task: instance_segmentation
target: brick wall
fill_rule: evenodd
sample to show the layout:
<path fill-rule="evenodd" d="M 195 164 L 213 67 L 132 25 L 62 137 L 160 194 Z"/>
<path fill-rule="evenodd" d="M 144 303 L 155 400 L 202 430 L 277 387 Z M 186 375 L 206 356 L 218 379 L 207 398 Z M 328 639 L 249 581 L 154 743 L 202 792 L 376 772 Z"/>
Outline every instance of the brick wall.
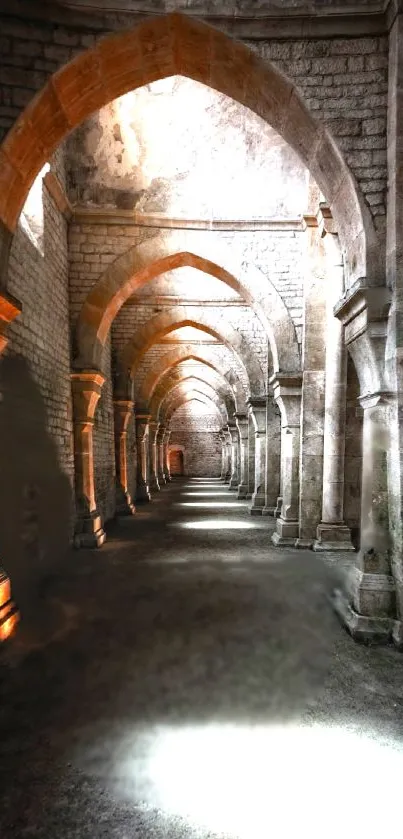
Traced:
<path fill-rule="evenodd" d="M 219 477 L 221 470 L 221 459 L 222 447 L 219 435 L 221 423 L 217 416 L 208 413 L 208 407 L 205 412 L 201 406 L 197 407 L 192 402 L 181 406 L 173 415 L 170 425 L 172 432 L 170 440 L 170 447 L 174 449 L 176 445 L 182 447 L 184 455 L 184 474 L 188 476 L 203 477 Z"/>
<path fill-rule="evenodd" d="M 43 255 L 20 225 L 12 246 L 9 265 L 8 288 L 22 303 L 22 313 L 8 328 L 9 343 L 0 367 L 2 401 L 0 405 L 2 486 L 0 494 L 0 553 L 12 578 L 16 596 L 22 608 L 26 600 L 33 598 L 42 576 L 64 559 L 64 551 L 73 533 L 74 520 L 73 505 L 74 469 L 70 372 L 70 344 L 68 310 L 67 224 L 43 185 L 44 234 L 43 241 Z"/>
<path fill-rule="evenodd" d="M 269 59 L 295 82 L 316 117 L 324 120 L 337 140 L 362 189 L 379 230 L 384 231 L 386 176 L 387 48 L 387 37 L 292 39 L 288 41 L 275 39 L 244 42 L 264 59 Z M 57 23 L 57 13 L 49 19 L 29 23 L 18 17 L 4 14 L 1 24 L 1 74 L 4 87 L 0 104 L 0 139 L 36 92 L 44 86 L 49 76 L 75 56 L 95 43 L 96 38 L 108 32 L 120 30 L 134 26 L 134 18 L 124 14 L 103 13 L 83 14 L 76 12 L 62 23 Z M 28 14 L 34 17 L 38 4 L 30 3 Z"/>

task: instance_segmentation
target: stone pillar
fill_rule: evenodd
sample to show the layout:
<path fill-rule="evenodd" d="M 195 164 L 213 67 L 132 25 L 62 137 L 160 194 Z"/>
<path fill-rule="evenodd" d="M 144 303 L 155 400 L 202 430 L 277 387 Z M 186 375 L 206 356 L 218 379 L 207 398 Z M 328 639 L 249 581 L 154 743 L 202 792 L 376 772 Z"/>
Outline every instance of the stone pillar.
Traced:
<path fill-rule="evenodd" d="M 363 470 L 361 512 L 361 547 L 356 561 L 355 568 L 345 592 L 337 591 L 335 595 L 335 609 L 354 637 L 361 640 L 384 641 L 390 639 L 394 628 L 395 602 L 395 586 L 390 566 L 391 540 L 389 529 L 388 486 L 387 464 L 390 447 L 390 415 L 393 408 L 392 393 L 379 393 L 360 397 L 360 402 L 363 409 Z"/>
<path fill-rule="evenodd" d="M 76 546 L 93 547 L 100 547 L 105 540 L 106 536 L 102 526 L 101 517 L 97 509 L 95 494 L 93 452 L 93 431 L 95 411 L 100 397 L 105 378 L 99 371 L 89 370 L 71 374 L 72 386 L 74 433 L 74 451 L 77 521 L 76 525 L 75 542 Z"/>
<path fill-rule="evenodd" d="M 157 449 L 157 436 L 159 427 L 159 423 L 155 421 L 150 421 L 149 426 L 149 488 L 151 493 L 160 491 L 160 486 L 158 480 Z"/>
<path fill-rule="evenodd" d="M 166 429 L 165 425 L 160 424 L 158 431 L 156 440 L 157 454 L 157 472 L 158 482 L 160 487 L 167 482 L 164 471 L 164 436 Z"/>
<path fill-rule="evenodd" d="M 253 423 L 255 438 L 255 467 L 254 490 L 252 496 L 252 502 L 250 512 L 253 515 L 261 515 L 265 504 L 265 483 L 266 461 L 266 397 L 259 397 L 257 398 L 250 398 L 247 403 L 250 417 Z"/>
<path fill-rule="evenodd" d="M 115 444 L 116 472 L 116 511 L 118 515 L 133 515 L 135 512 L 135 506 L 128 491 L 127 464 L 127 431 L 130 420 L 133 416 L 134 402 L 130 400 L 114 400 L 114 422 Z"/>
<path fill-rule="evenodd" d="M 314 550 L 354 550 L 350 530 L 344 522 L 344 467 L 346 408 L 347 352 L 344 341 L 344 326 L 334 315 L 333 309 L 336 302 L 341 298 L 344 291 L 344 275 L 342 254 L 332 218 L 327 205 L 321 205 L 320 229 L 325 245 L 327 276 L 326 281 L 327 291 L 325 393 L 324 444 L 323 451 L 323 489 L 322 518 L 317 530 L 317 536 L 314 546 Z"/>
<path fill-rule="evenodd" d="M 227 454 L 225 433 L 222 429 L 219 434 L 222 449 L 221 454 L 221 467 L 220 480 L 224 482 L 227 470 Z"/>
<path fill-rule="evenodd" d="M 229 490 L 233 491 L 237 490 L 239 482 L 239 434 L 237 426 L 229 426 L 229 431 L 231 438 L 231 475 L 229 485 Z"/>
<path fill-rule="evenodd" d="M 326 361 L 327 319 L 326 301 L 329 283 L 324 242 L 319 230 L 319 223 L 322 216 L 320 212 L 316 215 L 320 197 L 315 189 L 313 197 L 311 189 L 310 197 L 312 214 L 304 216 L 305 228 L 304 304 L 302 344 L 302 394 L 301 417 L 300 466 L 299 532 L 296 548 L 311 548 L 316 540 L 317 528 L 322 516 L 323 492 L 323 459 L 325 396 L 325 365 Z"/>
<path fill-rule="evenodd" d="M 249 422 L 246 414 L 236 413 L 235 415 L 239 436 L 239 479 L 240 481 L 237 488 L 237 495 L 238 499 L 246 499 L 248 488 L 248 432 Z"/>
<path fill-rule="evenodd" d="M 136 414 L 136 434 L 137 456 L 137 471 L 136 494 L 136 501 L 141 502 L 150 502 L 151 496 L 149 487 L 147 455 L 148 445 L 148 434 L 150 415 L 144 414 Z"/>
<path fill-rule="evenodd" d="M 226 453 L 226 471 L 224 479 L 224 483 L 229 484 L 231 479 L 232 469 L 232 441 L 230 432 L 228 426 L 224 430 L 225 441 Z"/>
<path fill-rule="evenodd" d="M 302 373 L 288 374 L 275 373 L 271 378 L 269 384 L 273 386 L 274 397 L 280 409 L 281 419 L 281 489 L 282 499 L 281 514 L 276 520 L 276 529 L 272 537 L 274 545 L 294 545 L 299 533 L 299 523 L 298 519 L 299 507 L 299 474 L 300 440 L 301 398 Z"/>
<path fill-rule="evenodd" d="M 255 481 L 255 429 L 251 415 L 249 413 L 248 418 L 248 452 L 247 475 L 247 493 L 246 498 L 251 499 L 254 491 Z"/>
<path fill-rule="evenodd" d="M 265 503 L 261 514 L 267 516 L 274 516 L 277 506 L 280 489 L 280 460 L 281 440 L 280 419 L 279 410 L 274 401 L 272 394 L 267 397 L 266 408 L 266 458 L 265 481 Z"/>
<path fill-rule="evenodd" d="M 14 632 L 19 620 L 19 612 L 17 607 L 13 601 L 11 595 L 11 582 L 5 570 L 0 565 L 0 642 L 7 640 Z M 14 298 L 3 290 L 0 295 L 0 356 L 7 345 L 8 341 L 5 331 L 7 324 L 13 321 L 21 312 L 21 304 Z"/>
<path fill-rule="evenodd" d="M 166 428 L 163 435 L 163 467 L 165 482 L 166 483 L 170 482 L 171 480 L 169 461 L 169 441 L 172 431 Z"/>

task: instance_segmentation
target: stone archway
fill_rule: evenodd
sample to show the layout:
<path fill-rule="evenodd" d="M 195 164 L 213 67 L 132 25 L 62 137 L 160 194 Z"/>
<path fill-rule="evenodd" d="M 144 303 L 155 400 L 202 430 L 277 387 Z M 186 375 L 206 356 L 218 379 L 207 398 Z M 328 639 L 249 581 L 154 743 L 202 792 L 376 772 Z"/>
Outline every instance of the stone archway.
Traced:
<path fill-rule="evenodd" d="M 246 372 L 251 390 L 255 394 L 263 393 L 265 388 L 264 376 L 256 357 L 245 338 L 228 323 L 227 319 L 218 325 L 209 315 L 207 311 L 199 312 L 195 321 L 195 313 L 191 308 L 184 306 L 176 306 L 155 316 L 139 328 L 131 340 L 127 343 L 119 361 L 120 369 L 124 377 L 128 371 L 133 376 L 139 362 L 146 351 L 161 338 L 170 332 L 185 326 L 190 326 L 205 332 L 222 341 L 232 350 L 239 360 Z"/>
<path fill-rule="evenodd" d="M 193 345 L 185 345 L 165 353 L 151 369 L 144 379 L 139 389 L 138 394 L 135 395 L 140 405 L 146 404 L 152 396 L 155 389 L 159 384 L 162 379 L 171 369 L 185 361 L 192 361 L 199 362 L 215 372 L 228 385 L 235 400 L 237 408 L 240 412 L 245 412 L 246 407 L 242 384 L 239 379 L 233 372 L 234 380 L 238 386 L 235 393 L 233 383 L 228 380 L 219 368 L 204 356 L 201 347 L 199 347 L 196 354 Z"/>
<path fill-rule="evenodd" d="M 34 178 L 66 135 L 93 112 L 123 94 L 147 83 L 174 75 L 183 75 L 206 84 L 249 108 L 271 125 L 296 151 L 312 174 L 332 208 L 345 252 L 351 280 L 367 276 L 375 285 L 383 282 L 377 237 L 369 211 L 350 171 L 329 131 L 311 115 L 292 82 L 271 64 L 260 59 L 247 47 L 208 25 L 177 13 L 144 21 L 131 31 L 103 38 L 92 48 L 84 52 L 53 75 L 41 92 L 36 95 L 9 131 L 0 149 L 1 190 L 0 195 L 0 263 L 2 270 L 1 284 L 4 289 L 10 244 L 25 200 Z M 4 294 L 1 308 L 3 325 L 17 316 L 19 307 Z"/>
<path fill-rule="evenodd" d="M 126 300 L 137 290 L 163 273 L 180 268 L 189 267 L 216 278 L 238 293 L 253 310 L 267 332 L 275 371 L 279 369 L 294 371 L 301 367 L 294 324 L 280 295 L 268 278 L 257 268 L 244 262 L 240 263 L 230 247 L 220 244 L 203 243 L 190 231 L 162 233 L 139 245 L 133 247 L 113 262 L 89 293 L 80 313 L 76 329 L 78 353 L 77 366 L 97 366 L 113 320 Z M 175 251 L 176 245 L 179 249 L 183 244 L 187 246 L 196 245 L 203 248 L 203 255 L 184 250 Z"/>

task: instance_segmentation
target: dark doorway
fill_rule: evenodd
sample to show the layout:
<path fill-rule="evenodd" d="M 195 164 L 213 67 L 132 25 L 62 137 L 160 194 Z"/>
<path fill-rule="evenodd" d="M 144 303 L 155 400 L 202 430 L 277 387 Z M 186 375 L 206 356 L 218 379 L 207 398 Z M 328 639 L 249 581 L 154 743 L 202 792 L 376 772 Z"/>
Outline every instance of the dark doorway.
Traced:
<path fill-rule="evenodd" d="M 171 476 L 184 476 L 184 455 L 182 450 L 176 449 L 172 449 L 169 454 L 170 464 L 170 472 Z"/>

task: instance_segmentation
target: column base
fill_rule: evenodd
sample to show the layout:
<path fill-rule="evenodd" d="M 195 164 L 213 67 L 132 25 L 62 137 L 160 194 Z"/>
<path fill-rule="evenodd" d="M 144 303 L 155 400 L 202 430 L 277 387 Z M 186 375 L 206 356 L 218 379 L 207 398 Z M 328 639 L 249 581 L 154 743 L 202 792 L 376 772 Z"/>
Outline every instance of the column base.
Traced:
<path fill-rule="evenodd" d="M 2 571 L 0 571 L 0 643 L 6 641 L 14 632 L 19 621 L 20 617 L 17 607 L 11 598 L 11 590 L 9 577 Z"/>
<path fill-rule="evenodd" d="M 276 522 L 276 529 L 271 538 L 274 545 L 279 546 L 295 546 L 295 542 L 298 537 L 299 524 L 298 521 L 287 521 L 279 517 Z"/>
<path fill-rule="evenodd" d="M 124 491 L 122 487 L 118 487 L 116 493 L 116 516 L 130 516 L 135 514 L 136 510 L 135 506 L 129 493 Z"/>
<path fill-rule="evenodd" d="M 151 494 L 154 492 L 159 492 L 161 488 L 160 487 L 158 480 L 155 476 L 150 479 L 149 489 Z"/>
<path fill-rule="evenodd" d="M 276 508 L 272 506 L 264 506 L 262 510 L 262 516 L 269 516 L 274 517 L 275 512 Z"/>
<path fill-rule="evenodd" d="M 166 483 L 166 481 L 164 473 L 160 472 L 159 472 L 158 476 L 158 480 L 160 487 Z"/>
<path fill-rule="evenodd" d="M 392 638 L 394 643 L 398 650 L 403 651 L 403 621 L 399 620 L 393 620 Z"/>
<path fill-rule="evenodd" d="M 387 644 L 391 642 L 395 621 L 389 617 L 370 617 L 366 615 L 362 615 L 355 611 L 346 594 L 341 589 L 337 589 L 333 592 L 332 599 L 332 605 L 343 626 L 347 629 L 353 639 L 359 642 L 369 644 Z"/>
<path fill-rule="evenodd" d="M 231 475 L 229 474 L 227 474 L 224 479 L 224 483 L 229 484 L 231 479 Z"/>
<path fill-rule="evenodd" d="M 88 548 L 100 548 L 107 538 L 104 529 L 103 531 L 101 516 L 95 511 L 86 517 L 80 518 L 77 524 L 76 531 L 74 538 L 74 545 L 77 549 L 81 547 Z"/>
<path fill-rule="evenodd" d="M 237 498 L 241 500 L 242 499 L 246 499 L 247 497 L 247 489 L 246 485 L 242 484 L 239 484 L 237 488 Z"/>
<path fill-rule="evenodd" d="M 265 495 L 258 492 L 254 492 L 251 499 L 252 503 L 249 511 L 251 515 L 262 515 L 262 511 L 264 507 L 265 503 Z"/>
<path fill-rule="evenodd" d="M 229 490 L 232 491 L 237 491 L 238 489 L 238 479 L 236 478 L 233 479 L 232 478 L 229 484 Z"/>
<path fill-rule="evenodd" d="M 309 550 L 312 549 L 313 545 L 313 541 L 314 540 L 310 539 L 297 538 L 295 542 L 295 547 L 299 549 L 305 549 Z"/>
<path fill-rule="evenodd" d="M 169 473 L 165 472 L 164 473 L 164 477 L 165 483 L 169 483 L 171 480 L 171 475 Z"/>
<path fill-rule="evenodd" d="M 151 497 L 148 485 L 144 483 L 137 485 L 136 492 L 136 502 L 143 503 L 147 503 L 151 501 Z"/>
<path fill-rule="evenodd" d="M 317 537 L 313 545 L 313 551 L 354 551 L 355 549 L 351 540 L 351 533 L 350 528 L 343 524 L 338 524 L 320 523 L 317 528 Z"/>
<path fill-rule="evenodd" d="M 279 518 L 281 515 L 282 504 L 283 500 L 281 496 L 280 495 L 277 499 L 277 503 L 274 512 L 274 516 L 275 518 Z"/>

